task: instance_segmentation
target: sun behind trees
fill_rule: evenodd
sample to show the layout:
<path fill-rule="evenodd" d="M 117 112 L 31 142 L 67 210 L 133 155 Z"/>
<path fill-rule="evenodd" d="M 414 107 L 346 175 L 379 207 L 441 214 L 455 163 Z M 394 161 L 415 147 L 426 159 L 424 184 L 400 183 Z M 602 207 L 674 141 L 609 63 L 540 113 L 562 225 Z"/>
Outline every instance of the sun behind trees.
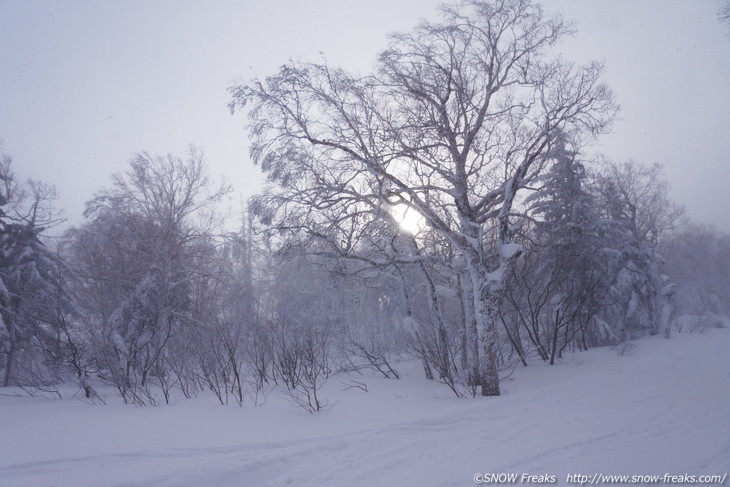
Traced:
<path fill-rule="evenodd" d="M 424 22 L 411 32 L 392 35 L 371 74 L 357 77 L 326 63 L 291 62 L 269 77 L 231 88 L 233 109 L 249 109 L 253 159 L 278 186 L 258 200 L 256 210 L 277 226 L 308 235 L 342 254 L 358 253 L 358 246 L 342 246 L 348 235 L 362 233 L 370 221 L 392 219 L 392 207 L 405 204 L 424 218 L 428 226 L 448 242 L 470 280 L 464 299 L 476 330 L 470 336 L 468 363 L 484 396 L 500 395 L 497 365 L 499 313 L 507 278 L 520 252 L 511 220 L 522 190 L 533 182 L 556 157 L 556 142 L 560 136 L 577 145 L 606 130 L 617 110 L 609 89 L 600 83 L 601 65 L 578 66 L 549 55 L 550 48 L 573 30 L 561 18 L 545 16 L 539 4 L 525 0 L 491 2 L 470 1 L 441 8 L 441 23 Z M 490 260 L 491 248 L 484 244 L 488 234 L 493 234 L 500 256 Z"/>

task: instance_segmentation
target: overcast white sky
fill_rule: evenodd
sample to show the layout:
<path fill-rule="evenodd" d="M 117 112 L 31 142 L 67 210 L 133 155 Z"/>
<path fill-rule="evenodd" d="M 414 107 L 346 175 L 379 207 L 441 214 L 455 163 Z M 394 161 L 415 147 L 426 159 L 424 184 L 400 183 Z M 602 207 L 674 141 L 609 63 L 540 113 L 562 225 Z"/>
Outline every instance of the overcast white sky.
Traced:
<path fill-rule="evenodd" d="M 84 202 L 109 182 L 111 173 L 122 171 L 135 151 L 182 154 L 191 142 L 204 148 L 212 174 L 222 174 L 247 196 L 256 191 L 262 178 L 248 159 L 242 115 L 229 115 L 227 88 L 233 80 L 268 75 L 290 58 L 315 59 L 322 50 L 331 62 L 362 72 L 367 71 L 389 32 L 409 29 L 422 17 L 434 18 L 436 0 L 241 0 L 237 1 L 127 0 L 0 0 L 0 135 L 5 151 L 13 157 L 18 176 L 40 179 L 57 186 L 61 196 L 59 203 L 72 223 L 80 222 Z M 601 140 L 599 149 L 613 160 L 662 161 L 676 201 L 686 205 L 692 218 L 730 231 L 730 31 L 716 19 L 723 0 L 544 0 L 547 11 L 559 11 L 578 23 L 579 34 L 562 45 L 565 57 L 581 61 L 603 60 L 607 69 L 605 79 L 614 90 L 623 109 L 612 133 Z"/>

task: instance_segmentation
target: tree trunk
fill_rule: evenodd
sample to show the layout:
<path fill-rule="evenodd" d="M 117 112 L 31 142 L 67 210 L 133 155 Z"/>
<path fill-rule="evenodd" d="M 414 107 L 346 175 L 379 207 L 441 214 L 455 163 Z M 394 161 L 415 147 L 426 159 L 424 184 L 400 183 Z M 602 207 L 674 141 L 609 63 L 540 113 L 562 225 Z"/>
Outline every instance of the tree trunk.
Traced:
<path fill-rule="evenodd" d="M 506 334 L 515 351 L 516 351 L 519 357 L 522 364 L 526 367 L 528 364 L 526 359 L 521 341 L 519 334 L 519 330 L 514 334 L 510 330 L 508 325 L 503 315 L 500 315 L 500 319 L 503 325 Z"/>
<path fill-rule="evenodd" d="M 431 368 L 428 363 L 424 358 L 422 362 L 426 379 L 429 380 L 434 380 L 433 372 L 432 372 Z"/>
<path fill-rule="evenodd" d="M 559 328 L 560 308 L 555 313 L 555 320 L 553 326 L 552 341 L 551 348 L 550 365 L 554 365 L 555 361 L 557 346 L 558 336 L 559 332 Z"/>
<path fill-rule="evenodd" d="M 516 246 L 512 245 L 508 237 L 501 237 L 499 267 L 493 272 L 488 272 L 483 263 L 481 253 L 472 248 L 463 253 L 468 256 L 468 265 L 474 291 L 474 314 L 477 325 L 479 352 L 480 380 L 482 396 L 500 396 L 497 349 L 499 342 L 498 328 L 500 320 L 499 312 L 505 293 L 505 280 L 520 252 Z"/>
<path fill-rule="evenodd" d="M 13 369 L 15 354 L 15 343 L 12 339 L 7 350 L 7 354 L 5 366 L 5 373 L 3 381 L 3 387 L 9 387 L 12 377 Z"/>
<path fill-rule="evenodd" d="M 475 311 L 475 296 L 473 290 L 473 280 L 468 277 L 460 280 L 463 297 L 462 303 L 466 329 L 466 340 L 464 353 L 467 363 L 464 370 L 468 371 L 468 383 L 471 388 L 481 384 L 479 368 L 479 346 L 477 326 Z"/>
<path fill-rule="evenodd" d="M 478 296 L 475 292 L 474 315 L 477 327 L 477 332 L 479 359 L 479 381 L 482 396 L 499 396 L 500 392 L 496 349 L 498 341 L 497 325 L 500 297 L 498 290 L 499 283 L 490 276 L 479 261 L 479 265 L 469 265 L 474 289 L 479 289 Z"/>
<path fill-rule="evenodd" d="M 466 304 L 461 276 L 461 272 L 457 272 L 456 279 L 457 298 L 459 303 L 459 339 L 460 366 L 463 371 L 469 371 L 469 355 L 468 351 L 469 347 L 467 315 Z"/>

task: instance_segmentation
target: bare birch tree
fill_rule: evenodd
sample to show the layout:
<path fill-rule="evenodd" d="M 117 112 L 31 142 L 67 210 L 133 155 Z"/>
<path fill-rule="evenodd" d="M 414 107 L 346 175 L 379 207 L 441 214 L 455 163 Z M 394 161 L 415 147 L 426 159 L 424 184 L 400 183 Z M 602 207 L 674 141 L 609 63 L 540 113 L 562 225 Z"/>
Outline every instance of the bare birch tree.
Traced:
<path fill-rule="evenodd" d="M 528 185 L 550 160 L 553 142 L 559 132 L 576 137 L 593 136 L 606 130 L 616 110 L 610 90 L 600 82 L 601 64 L 579 66 L 547 55 L 552 47 L 573 28 L 559 17 L 548 17 L 537 3 L 527 0 L 464 1 L 441 9 L 441 22 L 424 22 L 411 32 L 392 35 L 388 48 L 381 53 L 372 74 L 355 76 L 324 62 L 317 63 L 290 62 L 272 76 L 231 87 L 231 110 L 249 108 L 253 160 L 279 185 L 273 198 L 281 224 L 293 215 L 309 218 L 310 226 L 323 224 L 324 215 L 336 208 L 355 227 L 358 215 L 403 205 L 420 214 L 431 228 L 449 240 L 465 263 L 473 290 L 467 300 L 476 320 L 478 335 L 478 362 L 482 396 L 500 395 L 497 365 L 497 328 L 506 275 L 520 249 L 513 239 L 510 217 L 521 189 Z M 500 256 L 495 266 L 487 263 L 484 232 L 497 229 Z"/>

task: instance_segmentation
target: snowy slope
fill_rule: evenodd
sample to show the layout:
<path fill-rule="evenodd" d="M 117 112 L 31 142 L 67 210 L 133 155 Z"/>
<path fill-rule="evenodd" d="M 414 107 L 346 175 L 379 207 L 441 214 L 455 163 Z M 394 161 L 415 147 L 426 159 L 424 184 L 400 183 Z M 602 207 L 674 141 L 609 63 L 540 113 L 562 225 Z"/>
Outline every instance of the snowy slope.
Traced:
<path fill-rule="evenodd" d="M 666 339 L 647 338 L 629 355 L 619 356 L 614 350 L 602 349 L 574 355 L 553 367 L 539 365 L 517 370 L 503 385 L 505 394 L 499 398 L 461 400 L 449 397 L 445 387 L 425 382 L 415 372 L 401 381 L 367 379 L 369 391 L 348 390 L 335 378 L 324 395 L 340 402 L 331 410 L 312 416 L 273 397 L 263 407 L 220 407 L 203 398 L 160 408 L 137 408 L 123 405 L 91 406 L 78 401 L 0 397 L 0 486 L 238 486 L 472 486 L 475 473 L 553 474 L 564 485 L 567 473 L 724 475 L 730 470 L 730 330 L 724 329 Z"/>

